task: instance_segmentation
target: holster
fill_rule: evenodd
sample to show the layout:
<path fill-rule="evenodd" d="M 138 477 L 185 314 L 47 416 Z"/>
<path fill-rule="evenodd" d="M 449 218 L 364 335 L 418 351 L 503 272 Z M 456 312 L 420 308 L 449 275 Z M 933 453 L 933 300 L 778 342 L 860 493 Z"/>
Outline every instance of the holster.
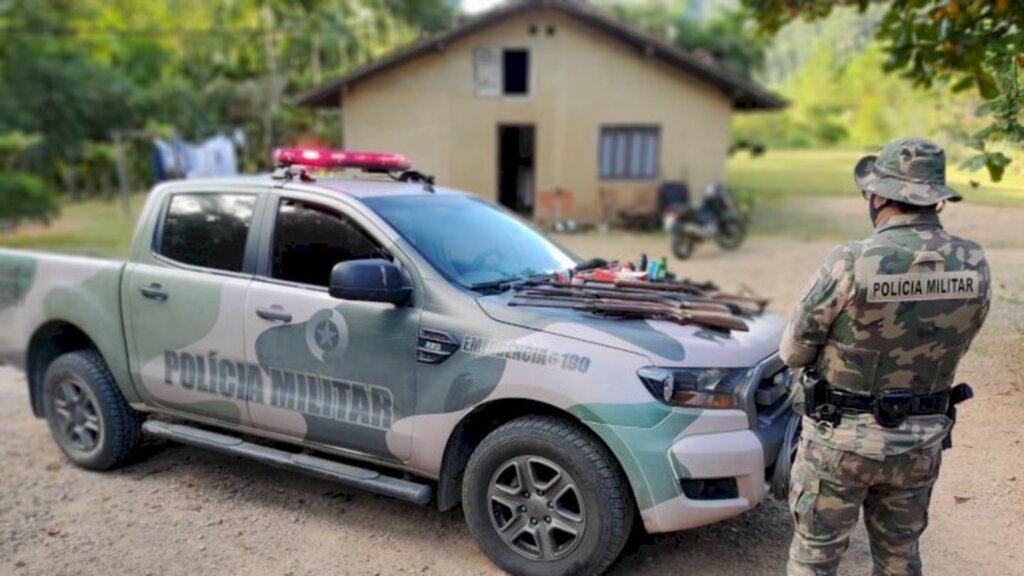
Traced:
<path fill-rule="evenodd" d="M 827 381 L 821 377 L 814 368 L 807 368 L 801 375 L 800 383 L 803 390 L 804 406 L 804 415 L 816 421 L 827 421 L 834 425 L 839 425 L 842 416 L 831 398 L 831 387 Z"/>
<path fill-rule="evenodd" d="M 910 390 L 885 390 L 875 397 L 872 406 L 872 413 L 877 423 L 883 427 L 894 428 L 902 424 L 910 414 L 914 395 Z"/>
<path fill-rule="evenodd" d="M 968 383 L 959 383 L 950 390 L 950 397 L 949 406 L 946 415 L 952 422 L 949 430 L 942 443 L 942 450 L 953 448 L 952 437 L 952 433 L 956 423 L 957 417 L 957 413 L 956 406 L 960 403 L 970 399 L 974 397 L 973 389 Z"/>

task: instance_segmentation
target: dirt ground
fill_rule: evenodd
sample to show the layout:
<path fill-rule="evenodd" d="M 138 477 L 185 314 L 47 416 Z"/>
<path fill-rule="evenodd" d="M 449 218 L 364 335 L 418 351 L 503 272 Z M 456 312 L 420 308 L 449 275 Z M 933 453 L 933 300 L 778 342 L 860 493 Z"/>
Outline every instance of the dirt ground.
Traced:
<path fill-rule="evenodd" d="M 147 441 L 144 458 L 122 470 L 102 475 L 76 469 L 62 458 L 43 421 L 31 417 L 22 375 L 0 370 L 0 574 L 376 574 L 493 574 L 498 572 L 469 537 L 460 512 L 441 513 L 255 464 L 169 443 Z M 962 408 L 953 451 L 948 450 L 932 502 L 931 523 L 922 544 L 926 573 L 934 575 L 1024 575 L 1024 571 L 1024 365 L 1024 210 L 966 206 L 948 209 L 947 228 L 985 243 L 993 270 L 997 296 L 989 322 L 961 367 L 960 378 L 973 384 L 978 396 Z M 638 538 L 615 567 L 616 574 L 668 574 L 751 575 L 783 573 L 792 526 L 784 505 L 770 500 L 756 510 L 725 523 L 682 533 Z M 774 310 L 787 314 L 811 273 L 835 241 L 816 237 L 756 236 L 736 253 L 724 253 L 712 246 L 700 246 L 693 261 L 673 264 L 673 270 L 695 278 L 712 278 L 728 288 L 743 283 L 772 298 Z M 583 256 L 634 258 L 642 251 L 657 257 L 666 252 L 666 239 L 657 235 L 614 233 L 563 236 L 559 239 Z M 795 221 L 821 211 L 838 235 L 868 231 L 863 203 L 853 199 L 794 203 Z M 862 526 L 855 535 L 841 573 L 847 575 L 870 574 L 870 555 Z"/>

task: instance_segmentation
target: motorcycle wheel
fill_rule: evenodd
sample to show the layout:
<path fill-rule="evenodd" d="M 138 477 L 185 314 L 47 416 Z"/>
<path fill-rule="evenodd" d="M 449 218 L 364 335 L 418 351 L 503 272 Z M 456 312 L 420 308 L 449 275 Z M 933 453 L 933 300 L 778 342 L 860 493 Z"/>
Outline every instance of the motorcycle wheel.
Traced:
<path fill-rule="evenodd" d="M 725 221 L 720 224 L 716 239 L 717 244 L 724 250 L 734 250 L 740 247 L 744 240 L 747 234 L 747 224 L 742 220 L 734 219 Z"/>
<path fill-rule="evenodd" d="M 684 231 L 684 222 L 678 219 L 673 225 L 670 231 L 670 243 L 671 249 L 676 258 L 683 260 L 690 258 L 694 249 L 694 239 Z"/>

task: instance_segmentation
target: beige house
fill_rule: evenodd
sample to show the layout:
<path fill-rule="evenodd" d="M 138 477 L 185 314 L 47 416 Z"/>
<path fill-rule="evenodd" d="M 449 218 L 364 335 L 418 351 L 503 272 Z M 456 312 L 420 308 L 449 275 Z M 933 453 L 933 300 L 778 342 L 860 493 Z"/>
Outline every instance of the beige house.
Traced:
<path fill-rule="evenodd" d="M 695 192 L 724 175 L 733 111 L 777 109 L 785 105 L 784 100 L 760 86 L 728 72 L 708 60 L 680 50 L 627 25 L 580 0 L 515 0 L 298 95 L 300 105 L 342 108 L 345 147 L 407 154 L 417 169 L 435 176 L 440 184 L 474 192 L 542 221 L 567 218 L 589 221 L 612 221 L 620 210 L 653 209 L 659 182 L 684 180 Z"/>

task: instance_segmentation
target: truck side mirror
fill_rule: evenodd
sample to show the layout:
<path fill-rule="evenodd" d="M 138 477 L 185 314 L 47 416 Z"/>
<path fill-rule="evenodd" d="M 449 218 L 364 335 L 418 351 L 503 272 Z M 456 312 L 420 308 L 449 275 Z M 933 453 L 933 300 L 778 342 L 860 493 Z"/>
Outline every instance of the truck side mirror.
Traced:
<path fill-rule="evenodd" d="M 359 259 L 339 263 L 332 269 L 329 286 L 329 294 L 335 298 L 348 300 L 391 303 L 397 306 L 403 306 L 411 297 L 412 289 L 399 269 L 394 263 L 383 259 Z"/>

